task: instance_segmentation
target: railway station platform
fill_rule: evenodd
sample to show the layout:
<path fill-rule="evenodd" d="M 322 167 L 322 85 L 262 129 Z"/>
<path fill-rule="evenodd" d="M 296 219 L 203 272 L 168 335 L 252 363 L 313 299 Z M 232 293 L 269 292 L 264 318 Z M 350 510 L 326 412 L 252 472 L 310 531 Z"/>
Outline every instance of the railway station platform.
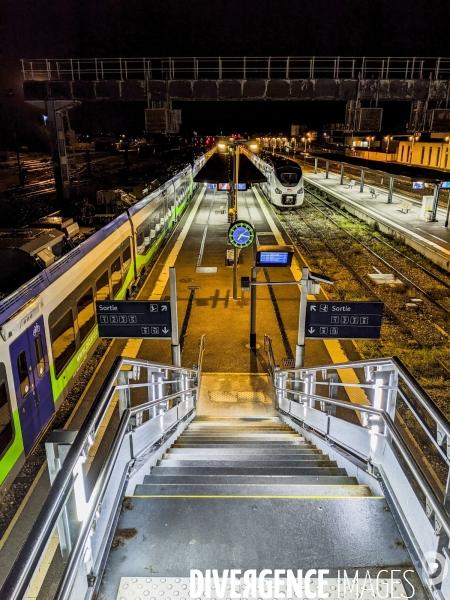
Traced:
<path fill-rule="evenodd" d="M 362 193 L 360 189 L 360 182 L 356 181 L 350 186 L 351 179 L 347 177 L 342 185 L 339 174 L 330 172 L 327 179 L 324 172 L 313 173 L 305 172 L 304 177 L 306 182 L 324 193 L 331 199 L 335 200 L 350 213 L 369 223 L 375 223 L 380 230 L 401 240 L 412 247 L 445 270 L 450 270 L 450 229 L 444 226 L 448 216 L 445 208 L 438 206 L 436 216 L 437 221 L 427 221 L 428 213 L 422 214 L 422 204 L 409 196 L 394 191 L 391 203 L 388 203 L 388 193 L 386 189 L 366 183 Z"/>
<path fill-rule="evenodd" d="M 200 187 L 178 226 L 164 248 L 140 292 L 138 299 L 169 299 L 169 267 L 176 267 L 178 310 L 182 368 L 173 367 L 169 340 L 114 340 L 83 395 L 68 429 L 80 430 L 52 487 L 51 505 L 46 466 L 1 542 L 0 584 L 12 586 L 0 590 L 0 599 L 73 600 L 126 600 L 166 598 L 188 600 L 191 570 L 217 569 L 222 582 L 230 570 L 315 570 L 312 585 L 317 586 L 317 569 L 326 569 L 331 600 L 356 597 L 343 576 L 354 578 L 359 568 L 361 574 L 356 586 L 361 598 L 378 597 L 368 587 L 367 574 L 380 589 L 379 598 L 408 598 L 413 587 L 415 599 L 424 600 L 430 591 L 442 600 L 450 600 L 450 587 L 432 581 L 426 587 L 428 554 L 449 568 L 450 523 L 441 498 L 437 498 L 403 441 L 401 427 L 394 425 L 395 406 L 399 398 L 429 413 L 438 448 L 450 440 L 450 428 L 435 415 L 402 364 L 390 359 L 353 362 L 358 356 L 351 342 L 307 340 L 304 369 L 278 368 L 293 359 L 297 337 L 299 294 L 298 285 L 257 287 L 257 351 L 250 349 L 250 292 L 232 294 L 233 267 L 227 266 L 227 215 L 221 210 L 227 196 Z M 291 244 L 290 239 L 256 187 L 239 195 L 238 216 L 254 224 L 260 244 Z M 68 504 L 66 535 L 77 535 L 65 564 L 50 518 Z M 291 268 L 270 268 L 258 275 L 258 281 L 299 281 L 303 261 L 297 254 Z M 84 515 L 75 521 L 77 503 L 73 473 L 83 459 L 87 502 Z M 240 253 L 239 276 L 250 276 L 251 248 Z M 232 597 L 228 582 L 224 593 L 198 593 L 198 597 Z M 270 593 L 264 598 L 305 598 L 304 590 L 291 596 Z M 43 525 L 32 540 L 28 537 L 34 521 Z M 8 576 L 9 571 L 20 573 L 15 583 Z M 248 582 L 238 577 L 241 594 Z M 250 598 L 264 597 L 251 591 Z"/>

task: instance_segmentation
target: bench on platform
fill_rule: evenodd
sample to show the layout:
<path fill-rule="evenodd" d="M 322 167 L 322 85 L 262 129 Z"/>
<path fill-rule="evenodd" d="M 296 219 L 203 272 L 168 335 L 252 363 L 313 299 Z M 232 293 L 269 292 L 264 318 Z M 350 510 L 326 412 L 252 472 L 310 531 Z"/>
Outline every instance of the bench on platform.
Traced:
<path fill-rule="evenodd" d="M 400 205 L 399 211 L 406 213 L 408 213 L 412 206 L 412 203 L 406 200 L 403 200 Z"/>
<path fill-rule="evenodd" d="M 356 181 L 354 180 L 350 180 L 348 183 L 347 187 L 351 189 L 352 189 L 355 184 L 356 186 Z"/>
<path fill-rule="evenodd" d="M 379 192 L 373 188 L 370 188 L 369 191 L 370 195 L 371 193 L 372 198 L 376 198 L 375 199 L 379 196 Z"/>

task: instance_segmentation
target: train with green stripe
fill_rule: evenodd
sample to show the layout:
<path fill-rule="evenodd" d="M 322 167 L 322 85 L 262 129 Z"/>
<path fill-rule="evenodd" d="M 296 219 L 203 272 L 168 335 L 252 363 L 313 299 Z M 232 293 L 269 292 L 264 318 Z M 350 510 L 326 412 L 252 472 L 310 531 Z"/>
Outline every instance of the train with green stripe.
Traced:
<path fill-rule="evenodd" d="M 86 361 L 96 348 L 99 339 L 95 311 L 95 300 L 124 299 L 137 278 L 178 222 L 193 194 L 193 178 L 208 157 L 202 156 L 189 166 L 54 262 L 0 301 L 0 499 L 5 495 L 26 459 L 49 427 L 56 412 L 68 393 Z"/>

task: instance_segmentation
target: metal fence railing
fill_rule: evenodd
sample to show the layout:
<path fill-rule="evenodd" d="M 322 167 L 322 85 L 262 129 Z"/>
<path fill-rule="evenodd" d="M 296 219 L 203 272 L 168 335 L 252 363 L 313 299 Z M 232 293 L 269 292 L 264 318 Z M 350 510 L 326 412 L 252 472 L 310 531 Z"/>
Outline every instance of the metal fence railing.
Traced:
<path fill-rule="evenodd" d="M 24 80 L 106 80 L 147 79 L 165 80 L 188 79 L 249 79 L 253 78 L 274 79 L 308 79 L 321 78 L 344 79 L 403 79 L 407 80 L 422 79 L 448 79 L 450 74 L 450 57 L 307 57 L 283 56 L 255 57 L 152 57 L 130 58 L 72 58 L 50 59 L 22 59 L 22 71 Z"/>

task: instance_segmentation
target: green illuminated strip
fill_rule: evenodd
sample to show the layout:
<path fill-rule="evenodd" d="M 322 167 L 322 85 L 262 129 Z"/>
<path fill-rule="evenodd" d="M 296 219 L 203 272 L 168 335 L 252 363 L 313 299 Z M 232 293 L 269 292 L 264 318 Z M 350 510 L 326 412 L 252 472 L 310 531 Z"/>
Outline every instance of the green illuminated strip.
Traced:
<path fill-rule="evenodd" d="M 17 409 L 13 414 L 13 425 L 15 436 L 13 442 L 4 455 L 0 462 L 0 486 L 6 478 L 16 462 L 24 451 L 24 447 L 22 434 L 20 425 L 19 412 Z"/>

